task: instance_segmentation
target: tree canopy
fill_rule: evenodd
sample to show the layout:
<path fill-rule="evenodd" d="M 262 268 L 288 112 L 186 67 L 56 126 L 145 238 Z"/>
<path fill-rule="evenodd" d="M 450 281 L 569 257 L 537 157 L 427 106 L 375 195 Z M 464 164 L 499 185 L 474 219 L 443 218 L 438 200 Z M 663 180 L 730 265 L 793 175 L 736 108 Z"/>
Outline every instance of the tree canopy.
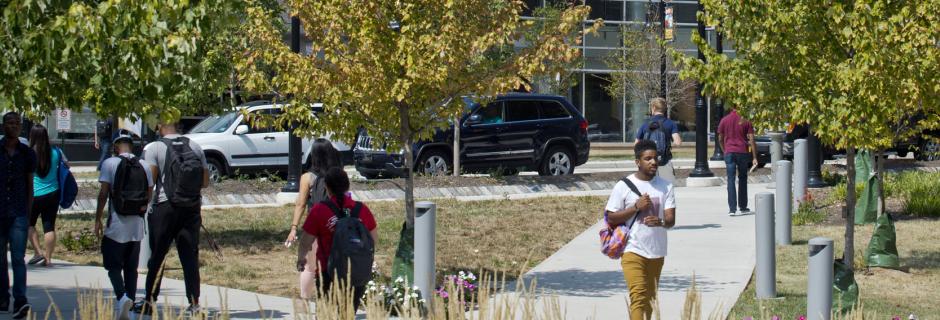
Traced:
<path fill-rule="evenodd" d="M 305 35 L 310 42 L 309 53 L 296 54 L 290 51 L 281 34 L 263 19 L 263 10 L 250 9 L 250 51 L 239 64 L 248 88 L 258 91 L 273 91 L 297 101 L 278 122 L 283 125 L 296 120 L 301 121 L 298 131 L 309 134 L 331 131 L 338 139 L 351 140 L 359 126 L 368 127 L 381 140 L 394 148 L 402 147 L 406 140 L 427 138 L 465 107 L 460 97 L 466 95 L 491 96 L 529 85 L 522 79 L 531 79 L 536 75 L 565 70 L 558 65 L 577 59 L 582 23 L 589 9 L 584 6 L 572 7 L 562 12 L 552 24 L 520 18 L 522 2 L 497 0 L 451 1 L 339 1 L 290 0 L 285 2 L 291 12 L 301 19 Z M 303 104 L 323 102 L 327 110 L 315 120 Z"/>
<path fill-rule="evenodd" d="M 926 128 L 937 128 L 940 123 L 940 22 L 940 0 L 900 1 L 878 0 L 823 2 L 815 1 L 734 1 L 702 0 L 706 12 L 701 17 L 736 44 L 737 58 L 731 58 L 709 51 L 703 40 L 693 35 L 694 40 L 705 52 L 707 63 L 674 51 L 674 56 L 684 64 L 683 76 L 698 79 L 704 83 L 706 91 L 725 99 L 763 128 L 779 127 L 783 122 L 810 124 L 822 142 L 841 148 L 852 147 L 875 149 L 889 147 L 893 142 L 919 133 Z"/>
<path fill-rule="evenodd" d="M 96 1 L 12 0 L 2 7 L 0 49 L 5 53 L 0 60 L 0 109 L 21 111 L 34 118 L 41 117 L 58 108 L 77 109 L 87 105 L 101 116 L 127 116 L 155 114 L 167 120 L 177 118 L 210 96 L 217 96 L 231 83 L 233 66 L 232 49 L 239 44 L 237 34 L 241 2 L 221 0 L 192 1 L 184 0 L 116 0 Z"/>

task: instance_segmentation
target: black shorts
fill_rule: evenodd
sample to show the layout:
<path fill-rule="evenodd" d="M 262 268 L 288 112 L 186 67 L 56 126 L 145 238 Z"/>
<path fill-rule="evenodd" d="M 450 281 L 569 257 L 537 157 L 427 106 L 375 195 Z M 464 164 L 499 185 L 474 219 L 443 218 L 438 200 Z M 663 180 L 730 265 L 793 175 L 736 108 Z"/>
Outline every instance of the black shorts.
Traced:
<path fill-rule="evenodd" d="M 49 194 L 37 197 L 34 198 L 31 213 L 29 217 L 29 227 L 35 227 L 38 220 L 41 217 L 43 221 L 43 231 L 46 233 L 55 231 L 55 222 L 58 214 L 60 195 L 58 190 Z"/>

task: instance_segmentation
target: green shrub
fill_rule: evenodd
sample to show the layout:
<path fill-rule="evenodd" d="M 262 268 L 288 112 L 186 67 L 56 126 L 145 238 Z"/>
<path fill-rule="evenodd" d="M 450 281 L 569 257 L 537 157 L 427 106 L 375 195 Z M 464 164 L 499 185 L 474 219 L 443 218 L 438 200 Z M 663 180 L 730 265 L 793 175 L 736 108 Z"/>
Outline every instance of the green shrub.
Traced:
<path fill-rule="evenodd" d="M 815 202 L 811 200 L 800 202 L 797 210 L 792 217 L 792 221 L 793 225 L 799 226 L 811 224 L 817 224 L 825 220 L 825 214 L 817 210 L 815 206 Z"/>
<path fill-rule="evenodd" d="M 85 252 L 97 251 L 99 242 L 97 237 L 94 232 L 88 229 L 84 229 L 77 233 L 69 230 L 64 238 L 63 236 L 60 241 L 63 247 L 69 251 L 78 253 Z"/>
<path fill-rule="evenodd" d="M 899 175 L 896 182 L 897 194 L 903 198 L 905 213 L 918 217 L 940 217 L 940 199 L 937 195 L 940 188 L 940 173 L 910 172 L 906 172 Z"/>
<path fill-rule="evenodd" d="M 825 168 L 822 172 L 822 178 L 826 185 L 834 186 L 845 182 L 846 176 L 839 173 L 831 171 Z"/>

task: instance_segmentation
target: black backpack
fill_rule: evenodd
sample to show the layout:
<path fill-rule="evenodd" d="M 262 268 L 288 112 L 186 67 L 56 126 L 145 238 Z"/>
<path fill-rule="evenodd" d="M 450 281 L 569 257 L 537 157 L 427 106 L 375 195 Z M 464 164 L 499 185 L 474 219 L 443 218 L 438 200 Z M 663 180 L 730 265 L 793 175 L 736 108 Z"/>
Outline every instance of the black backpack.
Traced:
<path fill-rule="evenodd" d="M 349 277 L 351 287 L 364 286 L 372 279 L 372 269 L 374 258 L 374 241 L 365 226 L 358 217 L 363 204 L 357 201 L 351 211 L 347 208 L 341 209 L 331 201 L 320 202 L 329 207 L 338 219 L 334 228 L 333 241 L 327 263 L 327 274 L 331 279 L 335 278 L 344 281 Z"/>
<path fill-rule="evenodd" d="M 650 140 L 654 141 L 657 147 L 657 161 L 659 165 L 663 165 L 669 162 L 672 156 L 671 151 L 671 135 L 663 130 L 663 124 L 664 120 L 659 120 L 655 121 L 649 120 L 647 123 L 647 129 L 641 138 L 645 140 Z"/>
<path fill-rule="evenodd" d="M 308 192 L 307 207 L 308 211 L 317 203 L 329 200 L 329 196 L 325 187 L 322 177 L 315 174 L 311 172 L 312 178 L 309 185 Z"/>
<path fill-rule="evenodd" d="M 133 159 L 128 157 L 120 156 L 121 162 L 118 166 L 114 177 L 110 192 L 110 197 L 111 205 L 115 212 L 121 215 L 144 217 L 148 203 L 147 194 L 149 187 L 146 170 L 137 159 Z"/>
<path fill-rule="evenodd" d="M 192 207 L 201 205 L 201 191 L 205 169 L 199 156 L 190 146 L 188 138 L 180 137 L 173 139 L 160 139 L 167 147 L 165 162 L 161 172 L 163 178 L 158 185 L 158 189 L 163 188 L 170 203 L 175 206 L 184 207 Z"/>

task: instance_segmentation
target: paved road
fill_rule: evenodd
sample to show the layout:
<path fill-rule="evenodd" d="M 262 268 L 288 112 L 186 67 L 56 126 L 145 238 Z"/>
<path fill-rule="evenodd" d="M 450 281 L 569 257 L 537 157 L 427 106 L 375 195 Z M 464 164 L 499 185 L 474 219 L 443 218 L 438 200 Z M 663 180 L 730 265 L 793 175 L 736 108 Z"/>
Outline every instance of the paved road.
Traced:
<path fill-rule="evenodd" d="M 661 279 L 659 296 L 662 319 L 678 319 L 693 275 L 702 295 L 702 315 L 707 318 L 715 309 L 724 317 L 728 313 L 749 280 L 755 263 L 754 228 L 754 216 L 727 217 L 725 186 L 706 188 L 677 188 L 677 225 L 669 231 L 669 247 Z M 565 310 L 567 319 L 623 319 L 627 314 L 627 289 L 618 260 L 611 260 L 600 253 L 598 239 L 600 224 L 595 224 L 526 275 L 527 279 L 537 279 L 538 288 L 548 295 L 557 295 Z M 754 193 L 766 190 L 764 185 L 749 187 L 752 201 Z"/>

